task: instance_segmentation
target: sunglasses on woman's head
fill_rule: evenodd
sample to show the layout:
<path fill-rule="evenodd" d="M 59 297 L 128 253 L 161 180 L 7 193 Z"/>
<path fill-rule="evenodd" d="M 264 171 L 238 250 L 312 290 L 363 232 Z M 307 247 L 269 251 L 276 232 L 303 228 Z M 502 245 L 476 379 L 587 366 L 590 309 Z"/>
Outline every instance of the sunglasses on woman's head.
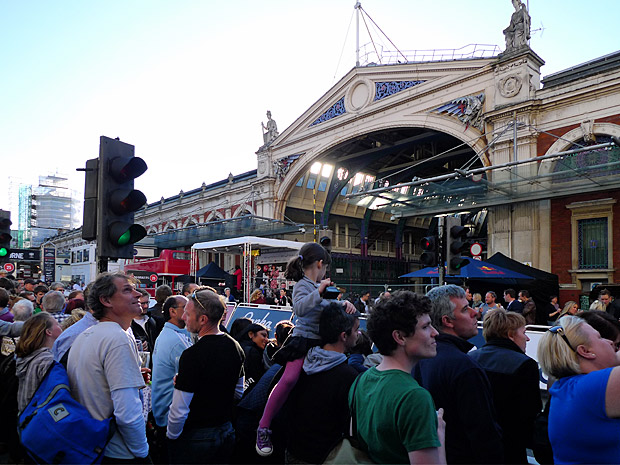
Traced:
<path fill-rule="evenodd" d="M 564 331 L 563 327 L 558 325 L 558 326 L 551 327 L 549 330 L 552 334 L 559 334 L 573 352 L 576 352 L 572 345 L 570 343 Z"/>

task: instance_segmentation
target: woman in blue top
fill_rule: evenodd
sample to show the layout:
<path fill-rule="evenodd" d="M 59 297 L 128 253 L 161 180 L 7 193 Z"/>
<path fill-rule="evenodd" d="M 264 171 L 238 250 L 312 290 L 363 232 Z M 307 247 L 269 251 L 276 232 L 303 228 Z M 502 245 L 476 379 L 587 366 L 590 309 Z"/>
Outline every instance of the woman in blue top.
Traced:
<path fill-rule="evenodd" d="M 612 341 L 602 338 L 599 332 L 581 318 L 573 316 L 564 316 L 559 320 L 559 324 L 544 334 L 538 346 L 538 358 L 544 372 L 558 379 L 550 388 L 551 400 L 548 428 L 555 464 L 609 463 L 620 464 L 620 367 L 620 354 L 616 350 Z"/>

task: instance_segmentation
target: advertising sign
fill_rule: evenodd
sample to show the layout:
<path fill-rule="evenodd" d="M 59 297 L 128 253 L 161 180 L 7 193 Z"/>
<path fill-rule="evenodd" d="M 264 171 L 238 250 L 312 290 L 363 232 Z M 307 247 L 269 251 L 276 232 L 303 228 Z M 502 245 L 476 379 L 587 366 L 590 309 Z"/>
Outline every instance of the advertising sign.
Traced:
<path fill-rule="evenodd" d="M 40 261 L 40 250 L 21 249 L 11 248 L 9 254 L 9 260 L 18 261 Z"/>
<path fill-rule="evenodd" d="M 158 274 L 150 271 L 140 270 L 128 270 L 125 270 L 126 274 L 133 275 L 137 279 L 144 283 L 156 283 L 158 279 Z"/>
<path fill-rule="evenodd" d="M 55 281 L 55 272 L 56 252 L 55 248 L 43 248 L 43 273 L 45 282 L 51 283 L 51 282 Z"/>

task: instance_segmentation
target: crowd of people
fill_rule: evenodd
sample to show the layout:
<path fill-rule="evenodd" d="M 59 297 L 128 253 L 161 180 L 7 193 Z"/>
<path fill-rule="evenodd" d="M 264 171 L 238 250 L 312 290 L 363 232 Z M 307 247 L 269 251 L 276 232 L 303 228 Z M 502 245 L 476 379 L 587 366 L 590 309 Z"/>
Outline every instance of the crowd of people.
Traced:
<path fill-rule="evenodd" d="M 287 280 L 295 281 L 290 304 L 296 316 L 295 326 L 289 320 L 277 323 L 271 336 L 269 328 L 245 318 L 236 318 L 229 330 L 223 325 L 231 293 L 189 283 L 176 295 L 168 286 L 157 288 L 154 307 L 149 308 L 149 296 L 133 278 L 122 273 L 104 273 L 70 300 L 52 288 L 23 290 L 8 278 L 0 282 L 0 309 L 10 309 L 1 313 L 2 359 L 14 361 L 17 387 L 12 408 L 3 393 L 3 411 L 12 413 L 1 437 L 15 462 L 32 462 L 16 437 L 18 414 L 28 405 L 54 360 L 66 366 L 72 396 L 98 421 L 113 417 L 115 425 L 103 454 L 103 463 L 331 463 L 346 437 L 374 463 L 528 463 L 528 448 L 540 463 L 620 463 L 620 326 L 611 297 L 603 310 L 581 311 L 574 301 L 561 306 L 553 296 L 547 314 L 554 323 L 538 343 L 538 359 L 548 379 L 550 397 L 543 409 L 538 363 L 525 354 L 533 303 L 527 290 L 505 289 L 503 307 L 492 290 L 482 297 L 456 285 L 437 286 L 424 295 L 403 290 L 373 298 L 366 290 L 354 301 L 323 298 L 332 283 L 325 275 L 331 256 L 320 244 L 308 243 L 289 262 L 284 273 Z M 482 319 L 485 344 L 476 350 L 469 340 L 478 334 L 478 320 Z M 360 318 L 365 314 L 367 331 L 360 331 Z M 19 297 L 22 292 L 33 292 L 34 300 Z M 598 300 L 604 301 L 609 292 L 604 290 Z"/>

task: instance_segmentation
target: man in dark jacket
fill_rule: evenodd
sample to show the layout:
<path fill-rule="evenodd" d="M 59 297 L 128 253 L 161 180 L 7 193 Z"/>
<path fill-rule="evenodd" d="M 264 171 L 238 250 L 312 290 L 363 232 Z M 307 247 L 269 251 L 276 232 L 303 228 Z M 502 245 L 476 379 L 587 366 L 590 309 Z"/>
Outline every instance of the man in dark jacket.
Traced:
<path fill-rule="evenodd" d="M 535 324 L 536 320 L 536 306 L 534 302 L 531 298 L 529 291 L 525 290 L 521 290 L 519 293 L 519 298 L 523 305 L 523 315 L 526 320 L 526 324 L 529 325 Z"/>
<path fill-rule="evenodd" d="M 135 340 L 141 343 L 140 351 L 152 353 L 154 348 L 156 339 L 163 328 L 164 323 L 163 318 L 156 317 L 150 314 L 148 308 L 150 297 L 148 293 L 143 289 L 138 289 L 136 290 L 142 294 L 139 299 L 141 308 L 141 315 L 133 319 L 131 323 L 131 327 Z M 152 368 L 152 358 L 149 364 L 149 368 Z"/>
<path fill-rule="evenodd" d="M 371 309 L 370 304 L 370 290 L 365 290 L 361 292 L 361 293 L 359 298 L 355 301 L 354 305 L 359 312 L 364 314 L 368 313 Z"/>
<path fill-rule="evenodd" d="M 286 455 L 288 463 L 323 463 L 329 452 L 348 431 L 350 419 L 347 397 L 351 386 L 359 373 L 348 364 L 344 353 L 353 347 L 357 339 L 359 324 L 358 316 L 347 314 L 340 305 L 332 303 L 322 311 L 319 326 L 322 347 L 313 347 L 305 358 L 302 373 L 291 394 L 288 412 L 290 416 L 288 441 Z"/>
<path fill-rule="evenodd" d="M 430 392 L 434 400 L 436 408 L 443 408 L 446 425 L 446 458 L 448 464 L 473 464 L 503 463 L 503 450 L 501 430 L 497 423 L 491 388 L 487 376 L 479 364 L 466 355 L 474 346 L 466 340 L 477 335 L 477 312 L 469 306 L 465 292 L 462 288 L 454 285 L 446 285 L 432 289 L 427 295 L 433 304 L 431 315 L 435 328 L 441 333 L 436 337 L 437 347 L 437 356 L 419 362 L 414 371 L 415 380 Z"/>
<path fill-rule="evenodd" d="M 504 299 L 506 303 L 506 311 L 512 311 L 518 313 L 523 313 L 523 305 L 516 297 L 516 291 L 513 289 L 506 289 L 504 292 Z"/>
<path fill-rule="evenodd" d="M 151 315 L 158 317 L 163 319 L 163 305 L 167 298 L 173 294 L 172 289 L 167 285 L 161 285 L 157 287 L 155 293 L 155 297 L 156 303 L 151 309 Z"/>
<path fill-rule="evenodd" d="M 599 301 L 602 302 L 605 307 L 606 312 L 612 314 L 616 319 L 620 318 L 620 301 L 613 298 L 609 290 L 605 289 L 600 291 L 599 297 Z"/>

